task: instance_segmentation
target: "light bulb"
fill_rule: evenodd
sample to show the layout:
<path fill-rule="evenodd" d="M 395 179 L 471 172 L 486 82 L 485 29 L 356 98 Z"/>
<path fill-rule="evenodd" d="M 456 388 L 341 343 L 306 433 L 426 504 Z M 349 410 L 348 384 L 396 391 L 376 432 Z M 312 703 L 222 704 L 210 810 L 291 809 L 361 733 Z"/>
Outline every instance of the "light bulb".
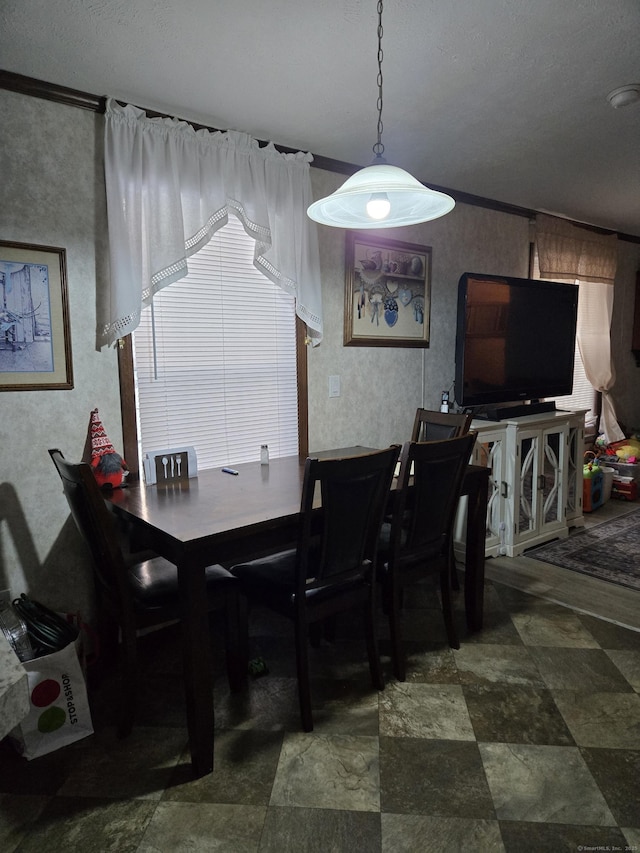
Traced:
<path fill-rule="evenodd" d="M 371 219 L 378 220 L 383 220 L 389 215 L 391 207 L 390 202 L 386 193 L 373 193 L 366 205 L 367 214 Z"/>

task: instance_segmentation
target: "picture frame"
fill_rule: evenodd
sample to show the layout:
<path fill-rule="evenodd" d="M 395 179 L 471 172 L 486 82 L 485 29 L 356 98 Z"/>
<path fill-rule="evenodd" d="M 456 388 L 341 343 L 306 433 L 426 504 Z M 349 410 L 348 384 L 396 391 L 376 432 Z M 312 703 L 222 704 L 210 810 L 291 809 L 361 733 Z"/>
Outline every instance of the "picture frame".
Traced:
<path fill-rule="evenodd" d="M 431 271 L 431 247 L 380 237 L 376 233 L 351 231 L 346 235 L 346 272 L 344 326 L 344 346 L 429 347 L 430 331 Z"/>
<path fill-rule="evenodd" d="M 73 378 L 65 249 L 54 247 L 0 240 L 0 391 L 47 390 L 73 389 Z"/>

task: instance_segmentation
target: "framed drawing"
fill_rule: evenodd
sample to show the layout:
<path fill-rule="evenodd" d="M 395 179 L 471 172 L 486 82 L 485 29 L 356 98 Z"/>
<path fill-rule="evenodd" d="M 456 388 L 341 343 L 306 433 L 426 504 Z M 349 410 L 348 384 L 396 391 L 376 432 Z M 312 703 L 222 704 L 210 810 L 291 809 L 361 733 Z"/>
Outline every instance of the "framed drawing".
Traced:
<path fill-rule="evenodd" d="M 431 247 L 383 238 L 371 233 L 348 232 L 346 238 L 346 273 L 344 345 L 349 346 L 429 347 Z"/>
<path fill-rule="evenodd" d="M 66 270 L 66 254 L 65 249 L 4 241 L 0 241 L 0 391 L 69 389 L 73 388 L 73 381 Z"/>

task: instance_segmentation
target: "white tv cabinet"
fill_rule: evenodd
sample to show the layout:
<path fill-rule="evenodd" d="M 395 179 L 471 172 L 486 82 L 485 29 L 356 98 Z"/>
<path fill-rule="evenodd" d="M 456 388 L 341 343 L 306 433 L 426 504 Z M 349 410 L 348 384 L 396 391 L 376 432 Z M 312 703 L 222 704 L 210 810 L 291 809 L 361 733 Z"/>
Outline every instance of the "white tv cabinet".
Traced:
<path fill-rule="evenodd" d="M 478 433 L 472 459 L 473 464 L 487 466 L 492 469 L 489 489 L 486 534 L 486 556 L 517 556 L 527 549 L 552 539 L 566 537 L 571 527 L 583 525 L 582 503 L 583 483 L 584 411 L 572 412 L 554 411 L 498 421 L 474 419 L 470 428 Z"/>

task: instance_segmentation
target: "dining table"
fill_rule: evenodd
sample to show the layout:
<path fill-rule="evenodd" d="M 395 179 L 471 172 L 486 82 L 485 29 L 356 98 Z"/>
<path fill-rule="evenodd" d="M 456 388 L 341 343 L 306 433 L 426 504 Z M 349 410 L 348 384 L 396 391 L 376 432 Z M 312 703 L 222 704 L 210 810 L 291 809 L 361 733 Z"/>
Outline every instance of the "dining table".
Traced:
<path fill-rule="evenodd" d="M 104 493 L 107 504 L 141 543 L 177 566 L 181 618 L 188 735 L 193 774 L 198 778 L 212 772 L 214 761 L 214 727 L 213 682 L 204 568 L 216 562 L 226 566 L 294 544 L 297 538 L 305 459 L 296 455 L 274 458 L 266 465 L 257 461 L 235 465 L 233 474 L 218 468 L 197 471 L 197 475 L 168 485 L 136 483 Z M 467 495 L 464 587 L 466 618 L 470 631 L 482 628 L 485 537 L 489 468 L 469 464 L 465 472 L 462 493 Z M 357 455 L 374 449 L 355 446 L 309 454 L 314 457 L 335 457 Z"/>

